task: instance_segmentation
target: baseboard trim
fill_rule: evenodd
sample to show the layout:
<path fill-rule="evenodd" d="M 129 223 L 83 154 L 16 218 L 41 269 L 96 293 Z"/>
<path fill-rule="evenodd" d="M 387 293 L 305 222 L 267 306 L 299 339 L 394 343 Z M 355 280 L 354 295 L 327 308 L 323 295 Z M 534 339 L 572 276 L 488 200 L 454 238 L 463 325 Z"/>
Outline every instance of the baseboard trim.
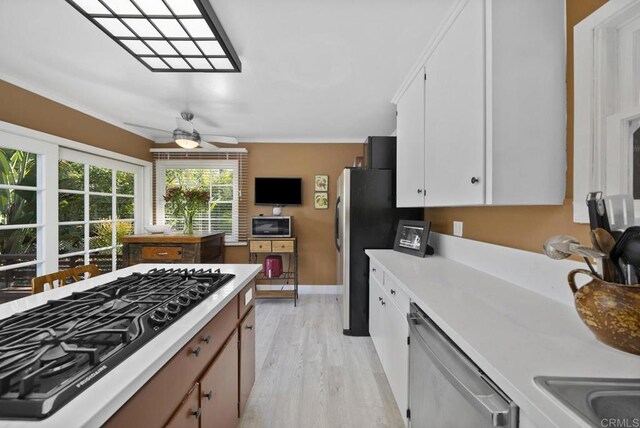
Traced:
<path fill-rule="evenodd" d="M 342 287 L 337 285 L 298 285 L 298 295 L 336 295 L 341 294 Z M 278 290 L 282 289 L 283 285 L 263 284 L 258 284 L 257 287 L 262 290 Z M 288 290 L 292 289 L 292 285 L 284 285 L 284 289 Z"/>

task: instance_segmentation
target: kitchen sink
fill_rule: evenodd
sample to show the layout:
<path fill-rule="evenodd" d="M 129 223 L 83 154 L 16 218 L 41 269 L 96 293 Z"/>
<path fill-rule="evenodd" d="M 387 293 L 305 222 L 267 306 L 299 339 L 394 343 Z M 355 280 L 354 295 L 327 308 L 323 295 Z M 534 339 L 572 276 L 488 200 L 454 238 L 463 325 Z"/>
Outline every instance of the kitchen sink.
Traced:
<path fill-rule="evenodd" d="M 586 422 L 595 427 L 611 426 L 628 427 L 640 426 L 640 379 L 583 378 L 563 377 L 548 377 L 540 376 L 533 379 L 537 385 L 548 392 L 577 414 Z"/>

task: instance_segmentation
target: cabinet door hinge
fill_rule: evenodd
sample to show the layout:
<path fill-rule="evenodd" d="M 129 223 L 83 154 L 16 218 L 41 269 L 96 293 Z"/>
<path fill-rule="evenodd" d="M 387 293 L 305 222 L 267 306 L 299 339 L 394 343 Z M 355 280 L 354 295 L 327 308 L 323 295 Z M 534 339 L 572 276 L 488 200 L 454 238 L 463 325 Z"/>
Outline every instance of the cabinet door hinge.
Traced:
<path fill-rule="evenodd" d="M 406 410 L 406 415 L 407 419 L 411 419 L 411 410 L 409 409 Z"/>
<path fill-rule="evenodd" d="M 408 336 L 407 339 L 407 345 L 410 345 L 410 336 Z"/>

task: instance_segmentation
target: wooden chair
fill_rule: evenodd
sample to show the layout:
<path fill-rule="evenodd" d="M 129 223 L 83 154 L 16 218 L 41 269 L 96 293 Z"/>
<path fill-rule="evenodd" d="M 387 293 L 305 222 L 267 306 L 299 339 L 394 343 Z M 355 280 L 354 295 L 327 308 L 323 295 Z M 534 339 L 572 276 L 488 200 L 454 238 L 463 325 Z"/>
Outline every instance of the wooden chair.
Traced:
<path fill-rule="evenodd" d="M 66 285 L 75 282 L 85 280 L 85 273 L 89 273 L 88 277 L 93 277 L 99 275 L 101 273 L 97 265 L 91 264 L 63 270 L 55 273 L 40 276 L 32 279 L 32 294 L 36 294 L 44 291 L 45 284 L 49 284 L 51 288 L 54 288 L 56 281 L 58 287 Z"/>
<path fill-rule="evenodd" d="M 73 275 L 76 281 L 82 281 L 82 280 L 100 275 L 101 273 L 97 265 L 93 264 L 85 265 L 73 268 Z M 89 275 L 85 277 L 85 274 Z"/>

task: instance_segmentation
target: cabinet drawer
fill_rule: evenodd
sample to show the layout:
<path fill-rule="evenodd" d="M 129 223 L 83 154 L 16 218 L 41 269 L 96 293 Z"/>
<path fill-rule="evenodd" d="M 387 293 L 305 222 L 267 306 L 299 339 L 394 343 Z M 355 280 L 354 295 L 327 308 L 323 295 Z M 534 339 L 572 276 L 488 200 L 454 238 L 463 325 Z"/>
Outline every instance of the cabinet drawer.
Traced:
<path fill-rule="evenodd" d="M 183 248 L 179 246 L 174 247 L 156 246 L 149 246 L 141 248 L 141 255 L 142 259 L 151 260 L 182 260 Z"/>
<path fill-rule="evenodd" d="M 275 252 L 293 252 L 294 250 L 294 242 L 292 241 L 272 241 L 272 251 Z"/>
<path fill-rule="evenodd" d="M 254 303 L 256 291 L 255 288 L 255 281 L 251 281 L 239 294 L 238 299 L 238 319 L 241 319 Z"/>
<path fill-rule="evenodd" d="M 379 283 L 380 284 L 384 284 L 383 277 L 384 279 L 383 271 L 382 267 L 374 260 L 370 259 L 370 276 L 376 279 Z"/>
<path fill-rule="evenodd" d="M 271 246 L 271 241 L 250 241 L 250 251 L 255 253 L 260 252 L 270 252 L 272 251 Z"/>
<path fill-rule="evenodd" d="M 409 297 L 405 292 L 389 275 L 385 275 L 384 282 L 384 287 L 398 308 L 404 313 L 408 313 L 410 306 L 410 301 Z"/>

